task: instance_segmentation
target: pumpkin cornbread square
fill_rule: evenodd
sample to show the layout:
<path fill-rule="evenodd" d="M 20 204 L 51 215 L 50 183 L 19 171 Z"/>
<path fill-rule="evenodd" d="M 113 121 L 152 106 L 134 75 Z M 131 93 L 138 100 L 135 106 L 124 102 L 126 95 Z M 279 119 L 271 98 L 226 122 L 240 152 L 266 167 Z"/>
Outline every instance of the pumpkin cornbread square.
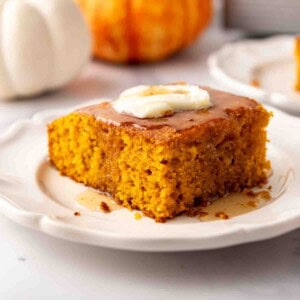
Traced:
<path fill-rule="evenodd" d="M 48 126 L 50 160 L 62 174 L 71 177 L 76 181 L 110 194 L 125 207 L 138 209 L 159 222 L 191 210 L 202 202 L 212 200 L 231 192 L 237 192 L 266 182 L 270 163 L 266 158 L 266 144 L 267 140 L 266 127 L 271 115 L 259 104 L 253 100 L 214 90 L 206 87 L 213 106 L 206 110 L 194 110 L 178 112 L 170 116 L 157 119 L 142 119 L 127 115 L 117 113 L 108 102 L 81 109 L 54 121 Z"/>

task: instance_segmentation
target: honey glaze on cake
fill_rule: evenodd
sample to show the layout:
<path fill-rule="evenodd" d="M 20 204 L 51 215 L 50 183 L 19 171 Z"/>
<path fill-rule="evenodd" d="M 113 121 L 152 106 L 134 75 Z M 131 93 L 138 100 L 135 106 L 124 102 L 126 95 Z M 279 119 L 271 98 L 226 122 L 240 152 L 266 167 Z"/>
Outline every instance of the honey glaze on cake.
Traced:
<path fill-rule="evenodd" d="M 155 129 L 168 126 L 178 131 L 183 130 L 215 120 L 228 118 L 228 114 L 232 111 L 240 109 L 245 109 L 254 108 L 258 105 L 255 101 L 245 97 L 242 97 L 208 88 L 204 88 L 209 94 L 214 107 L 204 110 L 194 110 L 178 112 L 170 116 L 166 116 L 162 118 L 147 118 L 142 119 L 132 116 L 124 114 L 120 114 L 114 110 L 109 102 L 103 102 L 99 104 L 78 109 L 77 112 L 94 116 L 98 120 L 108 123 L 111 123 L 118 126 L 130 126 L 143 129 Z"/>

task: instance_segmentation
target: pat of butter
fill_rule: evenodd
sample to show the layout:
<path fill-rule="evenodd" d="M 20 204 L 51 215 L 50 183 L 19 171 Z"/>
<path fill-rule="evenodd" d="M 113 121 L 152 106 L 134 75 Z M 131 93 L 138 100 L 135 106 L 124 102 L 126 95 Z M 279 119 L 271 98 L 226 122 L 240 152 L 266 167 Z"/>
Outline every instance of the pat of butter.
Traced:
<path fill-rule="evenodd" d="M 173 85 L 159 85 L 153 86 L 141 85 L 126 90 L 120 94 L 119 98 L 112 103 L 113 108 L 119 113 L 131 115 L 140 118 L 157 118 L 173 114 L 176 112 L 188 110 L 195 110 L 206 109 L 212 106 L 210 99 L 209 93 L 195 85 L 179 84 L 175 84 Z"/>

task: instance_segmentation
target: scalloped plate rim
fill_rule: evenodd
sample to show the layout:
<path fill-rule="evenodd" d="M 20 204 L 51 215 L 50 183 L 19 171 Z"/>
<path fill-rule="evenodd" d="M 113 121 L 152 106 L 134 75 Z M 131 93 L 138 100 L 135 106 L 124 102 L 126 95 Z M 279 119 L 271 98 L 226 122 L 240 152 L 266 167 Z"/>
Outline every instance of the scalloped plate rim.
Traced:
<path fill-rule="evenodd" d="M 65 223 L 48 215 L 25 210 L 14 205 L 11 200 L 5 199 L 0 193 L 0 212 L 13 221 L 19 224 L 59 238 L 76 242 L 104 247 L 126 250 L 159 252 L 188 251 L 204 250 L 221 248 L 251 242 L 258 241 L 278 236 L 300 227 L 300 207 L 290 215 L 282 217 L 262 226 L 259 224 L 240 224 L 236 223 L 230 224 L 230 229 L 226 228 L 226 233 L 220 234 L 216 233 L 200 237 L 183 237 L 185 236 L 167 238 L 167 237 L 150 238 L 146 237 L 123 236 L 107 231 L 92 230 L 83 228 Z M 12 138 L 17 134 L 28 124 L 36 123 L 41 124 L 48 118 L 58 114 L 60 115 L 73 109 L 66 109 L 46 110 L 36 114 L 31 119 L 21 120 L 12 124 L 8 130 L 0 136 L 0 145 Z M 289 118 L 294 118 L 282 112 L 277 111 Z M 100 100 L 94 100 L 88 103 L 92 104 Z M 225 222 L 221 220 L 215 222 Z M 85 237 L 82 241 L 82 237 Z"/>

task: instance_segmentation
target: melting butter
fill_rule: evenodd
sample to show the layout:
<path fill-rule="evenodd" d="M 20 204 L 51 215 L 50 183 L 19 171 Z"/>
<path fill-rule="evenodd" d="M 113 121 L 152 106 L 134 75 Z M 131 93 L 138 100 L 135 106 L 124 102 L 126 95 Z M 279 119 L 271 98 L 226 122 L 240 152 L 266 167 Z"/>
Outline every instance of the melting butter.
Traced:
<path fill-rule="evenodd" d="M 179 84 L 175 84 L 173 85 L 156 85 L 152 86 L 144 85 L 137 86 L 126 90 L 120 94 L 119 98 L 112 103 L 114 110 L 121 114 L 125 114 L 134 116 L 138 118 L 157 118 L 173 114 L 178 111 L 206 109 L 212 106 L 212 102 L 210 100 L 210 96 L 208 92 L 195 85 Z"/>

